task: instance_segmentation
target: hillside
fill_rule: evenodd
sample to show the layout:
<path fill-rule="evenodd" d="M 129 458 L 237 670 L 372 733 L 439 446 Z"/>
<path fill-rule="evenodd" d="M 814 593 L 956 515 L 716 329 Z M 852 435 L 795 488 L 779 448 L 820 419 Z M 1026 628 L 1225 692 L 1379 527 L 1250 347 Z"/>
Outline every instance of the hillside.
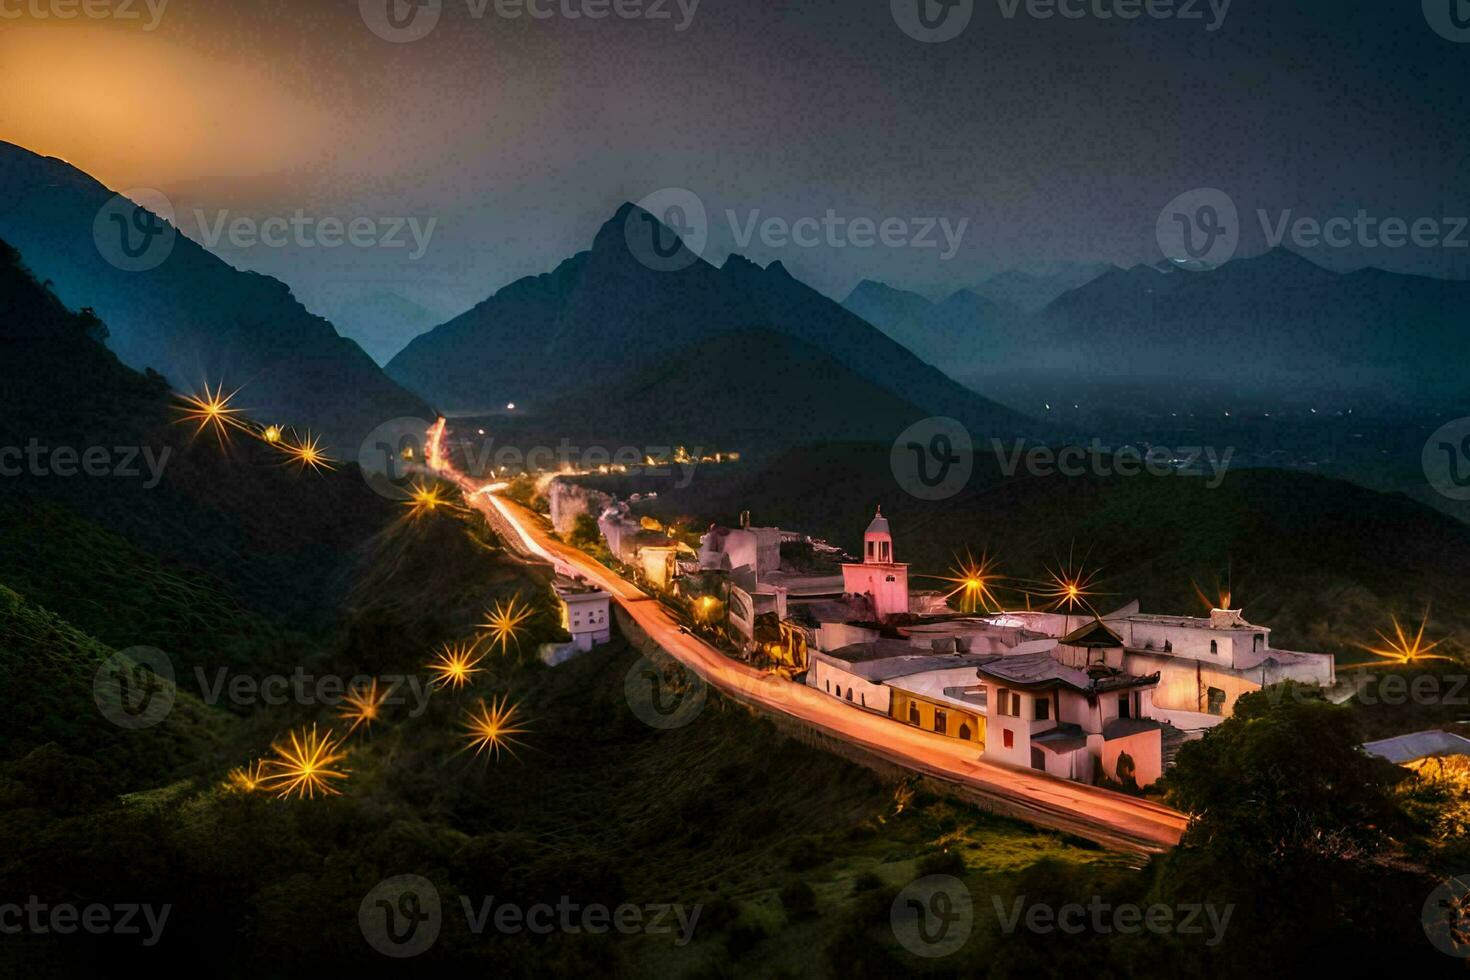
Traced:
<path fill-rule="evenodd" d="M 92 307 L 110 328 L 109 346 L 129 367 L 159 371 L 174 390 L 197 391 L 205 384 L 244 387 L 240 401 L 263 418 L 311 429 L 333 447 L 354 453 L 365 435 L 386 419 L 429 414 L 428 406 L 388 379 L 357 344 L 338 335 L 330 322 L 312 315 L 276 279 L 234 269 L 182 235 L 175 235 L 171 252 L 156 267 L 130 271 L 107 260 L 93 230 L 114 192 L 62 161 L 37 155 L 11 143 L 0 143 L 0 235 L 25 254 L 28 267 L 70 308 Z"/>
<path fill-rule="evenodd" d="M 551 273 L 514 282 L 463 315 L 413 340 L 386 368 L 391 377 L 451 412 L 483 413 L 514 401 L 520 411 L 540 412 L 552 401 L 591 385 L 618 384 L 710 338 L 737 330 L 764 329 L 804 342 L 875 387 L 924 411 L 962 419 L 976 431 L 1008 433 L 1031 427 L 1028 420 L 964 388 L 862 320 L 793 278 L 778 262 L 764 269 L 736 255 L 719 268 L 691 256 L 688 266 L 674 271 L 652 269 L 632 254 L 625 229 L 636 210 L 626 203 L 599 231 L 590 250 L 566 260 Z M 726 366 L 712 365 L 712 377 Z"/>

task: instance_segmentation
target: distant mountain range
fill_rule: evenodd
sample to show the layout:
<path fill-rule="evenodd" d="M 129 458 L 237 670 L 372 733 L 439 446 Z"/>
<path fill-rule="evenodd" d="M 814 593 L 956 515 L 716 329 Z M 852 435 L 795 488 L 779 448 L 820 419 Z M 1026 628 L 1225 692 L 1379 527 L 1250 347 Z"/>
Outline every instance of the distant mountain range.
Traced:
<path fill-rule="evenodd" d="M 513 282 L 466 313 L 413 340 L 386 368 L 393 379 L 449 411 L 466 414 L 491 411 L 514 401 L 520 410 L 564 419 L 577 435 L 618 417 L 667 428 L 659 419 L 677 419 L 690 440 L 734 432 L 790 443 L 796 429 L 813 429 L 818 419 L 854 436 L 888 439 L 919 418 L 939 414 L 959 419 L 976 432 L 1012 435 L 1032 425 L 1026 418 L 967 389 L 858 316 L 792 277 L 779 262 L 763 268 L 737 255 L 718 268 L 688 252 L 671 231 L 627 203 L 599 230 L 590 249 L 566 260 L 550 273 Z M 654 227 L 677 254 L 673 270 L 644 263 L 629 244 L 629 228 Z M 646 405 L 631 405 L 639 397 L 653 399 Z"/>
<path fill-rule="evenodd" d="M 363 293 L 339 303 L 327 312 L 342 335 L 356 341 L 377 364 L 385 365 L 413 338 L 442 322 L 443 317 L 395 292 L 381 289 Z"/>
<path fill-rule="evenodd" d="M 127 261 L 109 261 L 103 250 L 122 243 L 105 237 L 123 230 L 107 222 L 114 192 L 70 165 L 0 141 L 0 235 L 21 251 L 27 265 L 69 308 L 93 307 L 110 329 L 109 347 L 130 367 L 157 369 L 176 390 L 197 391 L 205 383 L 243 389 L 236 401 L 262 419 L 311 429 L 337 450 L 354 453 L 364 436 L 383 421 L 402 416 L 430 416 L 430 407 L 389 379 L 357 344 L 340 336 L 329 321 L 310 314 L 278 279 L 236 270 L 181 234 L 174 237 L 172 248 L 156 267 L 130 272 Z M 146 223 L 150 213 L 128 208 L 118 220 Z M 131 237 L 135 247 L 151 240 Z"/>
<path fill-rule="evenodd" d="M 941 304 L 870 281 L 860 285 L 844 304 L 930 361 L 965 379 L 1047 374 L 1059 379 L 1127 381 L 1143 386 L 1155 380 L 1253 392 L 1305 386 L 1352 391 L 1411 391 L 1425 400 L 1462 394 L 1470 355 L 1463 333 L 1470 320 L 1470 283 L 1396 274 L 1370 268 L 1340 275 L 1282 248 L 1200 272 L 1158 265 L 1115 268 L 1062 294 L 1034 313 L 962 290 Z"/>

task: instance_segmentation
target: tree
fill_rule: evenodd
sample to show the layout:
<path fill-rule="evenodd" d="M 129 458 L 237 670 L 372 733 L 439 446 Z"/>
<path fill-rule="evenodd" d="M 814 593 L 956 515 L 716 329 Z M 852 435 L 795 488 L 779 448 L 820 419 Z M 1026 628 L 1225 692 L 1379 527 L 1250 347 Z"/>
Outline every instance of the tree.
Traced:
<path fill-rule="evenodd" d="M 597 545 L 601 540 L 601 532 L 596 519 L 589 514 L 581 513 L 576 516 L 569 538 L 569 543 L 576 547 L 585 548 Z"/>

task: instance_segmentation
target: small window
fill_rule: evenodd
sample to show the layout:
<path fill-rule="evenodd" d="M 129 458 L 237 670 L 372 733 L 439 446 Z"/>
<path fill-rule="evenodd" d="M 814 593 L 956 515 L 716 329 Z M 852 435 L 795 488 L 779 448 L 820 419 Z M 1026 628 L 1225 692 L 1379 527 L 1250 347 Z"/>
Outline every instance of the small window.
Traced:
<path fill-rule="evenodd" d="M 1164 652 L 1169 653 L 1173 652 L 1172 640 L 1166 640 L 1164 646 Z"/>
<path fill-rule="evenodd" d="M 825 681 L 826 690 L 829 694 L 831 691 L 831 686 L 830 679 Z"/>
<path fill-rule="evenodd" d="M 1003 729 L 1003 744 L 1005 748 L 1014 748 L 1014 739 L 1013 732 L 1008 729 Z"/>
<path fill-rule="evenodd" d="M 1218 654 L 1218 642 L 1212 639 L 1210 642 L 1210 654 Z"/>
<path fill-rule="evenodd" d="M 1127 719 L 1132 717 L 1132 713 L 1130 707 L 1130 697 L 1126 694 L 1118 696 L 1118 717 L 1121 719 Z"/>
<path fill-rule="evenodd" d="M 865 693 L 860 693 L 860 702 L 861 706 L 866 706 L 865 699 Z"/>
<path fill-rule="evenodd" d="M 972 737 L 972 731 L 968 723 L 962 723 L 958 730 L 958 737 L 963 740 L 969 741 Z"/>
<path fill-rule="evenodd" d="M 917 726 L 921 724 L 921 715 L 916 703 L 910 702 L 908 712 L 908 719 L 910 724 Z"/>
<path fill-rule="evenodd" d="M 852 702 L 853 698 L 852 697 L 853 690 L 850 686 L 846 693 L 845 698 L 848 702 Z"/>
<path fill-rule="evenodd" d="M 1223 711 L 1226 697 L 1225 693 L 1221 688 L 1209 687 L 1207 693 L 1207 710 L 1210 715 L 1223 715 Z"/>
<path fill-rule="evenodd" d="M 1050 701 L 1046 698 L 1037 698 L 1034 702 L 1035 707 L 1034 714 L 1035 720 L 1040 721 L 1045 721 L 1050 719 Z"/>
<path fill-rule="evenodd" d="M 947 733 L 947 711 L 936 709 L 934 713 L 933 731 L 943 734 Z"/>

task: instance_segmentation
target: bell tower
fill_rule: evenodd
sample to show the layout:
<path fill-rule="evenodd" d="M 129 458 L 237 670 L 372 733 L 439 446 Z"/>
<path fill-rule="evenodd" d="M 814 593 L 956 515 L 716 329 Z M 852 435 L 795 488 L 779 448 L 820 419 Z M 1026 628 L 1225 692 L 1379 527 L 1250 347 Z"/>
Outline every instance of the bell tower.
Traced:
<path fill-rule="evenodd" d="M 882 516 L 880 504 L 873 519 L 864 534 L 864 550 L 863 563 L 868 564 L 889 564 L 893 562 L 893 543 L 888 520 Z"/>

